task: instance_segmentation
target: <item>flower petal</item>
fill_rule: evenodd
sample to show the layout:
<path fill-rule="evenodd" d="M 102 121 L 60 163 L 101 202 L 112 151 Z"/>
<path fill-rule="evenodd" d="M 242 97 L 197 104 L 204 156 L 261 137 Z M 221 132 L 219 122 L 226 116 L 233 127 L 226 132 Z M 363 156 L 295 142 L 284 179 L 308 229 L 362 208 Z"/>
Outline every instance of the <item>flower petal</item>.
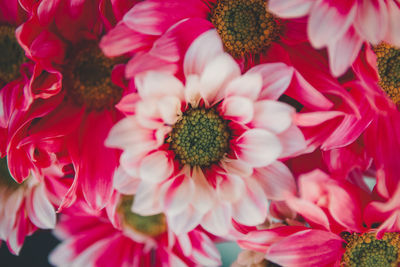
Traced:
<path fill-rule="evenodd" d="M 253 102 L 249 98 L 237 96 L 233 96 L 231 97 L 225 98 L 222 103 L 222 105 L 223 115 L 231 120 L 236 121 L 242 124 L 246 124 L 250 122 L 253 118 L 254 110 Z"/>
<path fill-rule="evenodd" d="M 28 200 L 27 211 L 29 218 L 38 228 L 45 229 L 51 229 L 55 227 L 56 223 L 56 214 L 55 210 L 53 206 L 47 197 L 44 186 L 44 184 L 40 184 L 40 185 L 32 189 L 31 196 Z"/>
<path fill-rule="evenodd" d="M 276 101 L 266 100 L 262 100 L 264 101 L 259 101 L 254 104 L 254 117 L 252 123 L 256 128 L 263 128 L 268 130 L 276 134 L 280 133 L 288 129 L 292 122 L 292 116 L 295 112 L 294 108 L 285 103 L 280 102 Z"/>
<path fill-rule="evenodd" d="M 157 151 L 150 154 L 145 157 L 142 161 L 139 168 L 139 174 L 141 179 L 147 182 L 158 183 L 168 179 L 173 171 L 173 167 L 172 163 L 168 157 L 167 153 L 163 151 Z"/>

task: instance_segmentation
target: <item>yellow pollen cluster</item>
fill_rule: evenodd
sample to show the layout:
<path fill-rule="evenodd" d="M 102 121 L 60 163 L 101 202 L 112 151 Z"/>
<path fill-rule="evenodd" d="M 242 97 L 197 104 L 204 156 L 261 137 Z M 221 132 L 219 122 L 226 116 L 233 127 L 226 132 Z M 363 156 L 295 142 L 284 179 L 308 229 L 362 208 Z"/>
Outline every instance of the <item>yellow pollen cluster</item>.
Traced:
<path fill-rule="evenodd" d="M 397 267 L 400 262 L 400 257 L 399 253 L 400 245 L 400 237 L 399 233 L 385 233 L 382 239 L 377 239 L 375 233 L 366 233 L 362 234 L 354 233 L 353 234 L 347 233 L 342 236 L 347 241 L 346 250 L 342 258 L 341 266 L 350 267 L 373 267 L 377 266 L 382 267 Z"/>
<path fill-rule="evenodd" d="M 229 146 L 230 132 L 226 121 L 220 117 L 218 113 L 212 108 L 208 109 L 202 108 L 189 108 L 183 115 L 181 120 L 178 121 L 173 127 L 173 129 L 167 141 L 169 142 L 172 149 L 175 153 L 177 159 L 183 164 L 187 164 L 194 166 L 206 167 L 217 162 L 227 153 Z"/>
<path fill-rule="evenodd" d="M 0 49 L 1 53 L 0 60 L 0 81 L 7 83 L 15 79 L 19 76 L 19 69 L 21 64 L 26 60 L 24 51 L 19 45 L 15 36 L 15 28 L 7 25 L 0 25 Z"/>
<path fill-rule="evenodd" d="M 111 73 L 113 68 L 118 62 L 113 59 L 107 58 L 98 47 L 97 45 L 86 45 L 86 47 L 74 53 L 72 59 L 66 66 L 64 76 L 63 82 L 66 86 L 68 95 L 77 105 L 86 107 L 91 110 L 100 110 L 112 108 L 117 103 L 118 103 L 122 95 L 122 89 L 114 84 L 111 80 Z"/>
<path fill-rule="evenodd" d="M 277 40 L 279 32 L 279 28 L 273 15 L 267 12 L 266 7 L 268 3 L 264 0 L 219 0 L 211 11 L 210 19 L 220 36 L 224 44 L 226 51 L 234 57 L 239 58 L 244 56 L 258 54 L 266 50 L 273 41 Z"/>
<path fill-rule="evenodd" d="M 379 74 L 380 79 L 379 84 L 381 87 L 393 101 L 395 104 L 400 103 L 400 49 L 392 46 L 386 43 L 382 43 L 377 46 L 373 48 L 377 56 L 377 66 Z"/>
<path fill-rule="evenodd" d="M 117 210 L 123 219 L 123 224 L 128 227 L 134 231 L 145 235 L 151 237 L 156 237 L 166 232 L 167 230 L 167 226 L 166 219 L 164 214 L 158 214 L 150 216 L 142 216 L 132 212 L 131 208 L 133 201 L 133 196 L 122 196 Z"/>

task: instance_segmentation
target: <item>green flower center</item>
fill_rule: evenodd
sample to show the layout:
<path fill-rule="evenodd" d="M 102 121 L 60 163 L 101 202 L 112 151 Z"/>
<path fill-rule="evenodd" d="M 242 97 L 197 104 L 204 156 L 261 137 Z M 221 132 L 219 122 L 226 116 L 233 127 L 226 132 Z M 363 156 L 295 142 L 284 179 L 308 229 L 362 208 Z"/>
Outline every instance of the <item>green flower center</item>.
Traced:
<path fill-rule="evenodd" d="M 363 233 L 365 234 L 352 233 L 354 234 L 346 233 L 343 238 L 347 241 L 346 249 L 341 262 L 341 266 L 351 267 L 355 266 L 360 267 L 397 267 L 400 262 L 399 248 L 400 242 L 400 235 L 397 233 L 385 233 L 381 240 L 376 239 L 375 233 Z"/>
<path fill-rule="evenodd" d="M 5 187 L 11 189 L 16 189 L 20 186 L 12 177 L 9 171 L 7 164 L 7 159 L 5 156 L 4 158 L 0 158 L 0 187 Z"/>
<path fill-rule="evenodd" d="M 10 82 L 15 79 L 19 76 L 19 69 L 21 64 L 26 60 L 24 51 L 19 45 L 15 36 L 15 28 L 10 26 L 4 25 L 0 25 L 0 49 L 1 53 L 0 60 L 0 80 L 6 83 Z"/>
<path fill-rule="evenodd" d="M 214 108 L 207 109 L 203 108 L 189 108 L 183 115 L 181 119 L 174 125 L 168 140 L 170 143 L 172 149 L 175 153 L 177 159 L 183 164 L 187 164 L 194 166 L 206 167 L 218 162 L 228 151 L 229 147 L 229 141 L 231 136 L 227 121 L 221 118 Z"/>
<path fill-rule="evenodd" d="M 94 110 L 100 110 L 112 108 L 121 99 L 122 93 L 122 88 L 118 87 L 111 80 L 111 72 L 117 61 L 114 59 L 107 58 L 98 47 L 97 45 L 88 45 L 86 44 L 84 48 L 72 54 L 74 54 L 65 71 L 65 75 L 63 82 L 67 87 L 69 97 L 78 105 L 82 106 L 83 105 L 89 109 Z"/>
<path fill-rule="evenodd" d="M 387 94 L 395 103 L 400 103 L 400 49 L 393 47 L 386 43 L 382 43 L 375 47 L 374 50 L 377 56 L 377 66 L 379 74 L 380 79 L 379 84 L 381 87 Z"/>
<path fill-rule="evenodd" d="M 279 28 L 273 15 L 266 11 L 267 1 L 263 0 L 219 0 L 211 10 L 210 19 L 220 36 L 228 53 L 234 57 L 239 58 L 248 55 L 257 54 L 262 52 L 268 48 L 272 42 L 278 38 Z"/>
<path fill-rule="evenodd" d="M 158 214 L 150 216 L 142 216 L 132 212 L 131 208 L 133 201 L 133 196 L 122 196 L 118 209 L 118 213 L 119 212 L 123 218 L 124 225 L 130 228 L 136 232 L 152 237 L 156 237 L 166 232 L 167 230 L 167 226 L 166 219 L 164 214 Z"/>

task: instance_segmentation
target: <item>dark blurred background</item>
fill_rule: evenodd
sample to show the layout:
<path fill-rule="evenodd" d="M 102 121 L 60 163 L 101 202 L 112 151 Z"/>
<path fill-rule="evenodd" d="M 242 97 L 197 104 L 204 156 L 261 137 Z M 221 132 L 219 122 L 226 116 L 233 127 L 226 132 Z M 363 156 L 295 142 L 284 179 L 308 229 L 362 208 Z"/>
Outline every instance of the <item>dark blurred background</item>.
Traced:
<path fill-rule="evenodd" d="M 54 267 L 48 263 L 48 255 L 55 247 L 59 242 L 52 234 L 51 231 L 38 230 L 31 236 L 26 238 L 23 246 L 18 257 L 10 253 L 5 242 L 2 242 L 0 249 L 0 266 L 3 267 Z"/>

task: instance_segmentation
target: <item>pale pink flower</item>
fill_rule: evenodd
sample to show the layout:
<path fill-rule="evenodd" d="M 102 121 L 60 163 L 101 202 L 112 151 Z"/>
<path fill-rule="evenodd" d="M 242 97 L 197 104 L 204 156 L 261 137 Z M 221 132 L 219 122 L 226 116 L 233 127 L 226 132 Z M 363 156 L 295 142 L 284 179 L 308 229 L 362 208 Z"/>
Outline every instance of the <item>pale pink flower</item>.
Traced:
<path fill-rule="evenodd" d="M 228 233 L 232 219 L 244 225 L 256 225 L 264 222 L 267 214 L 268 199 L 283 200 L 287 194 L 292 194 L 297 190 L 290 170 L 278 159 L 284 159 L 300 153 L 305 147 L 305 141 L 300 131 L 292 122 L 292 117 L 295 112 L 294 108 L 276 100 L 286 89 L 293 75 L 294 69 L 282 63 L 262 64 L 241 75 L 239 67 L 232 57 L 223 52 L 222 44 L 214 29 L 202 34 L 191 46 L 184 59 L 185 84 L 170 74 L 150 71 L 135 78 L 138 94 L 129 95 L 122 99 L 118 106 L 123 112 L 132 114 L 113 127 L 106 141 L 106 145 L 123 149 L 120 161 L 121 167 L 113 181 L 119 191 L 129 186 L 132 190 L 129 194 L 136 193 L 133 211 L 143 215 L 147 215 L 164 212 L 171 229 L 177 233 L 187 232 L 200 224 L 205 229 L 213 234 L 224 235 Z"/>
<path fill-rule="evenodd" d="M 191 266 L 221 266 L 219 253 L 209 236 L 202 230 L 194 230 L 184 235 L 176 236 L 168 229 L 164 215 L 158 214 L 149 217 L 136 215 L 130 211 L 130 204 L 133 197 L 114 195 L 113 204 L 107 206 L 108 215 L 105 211 L 93 211 L 78 201 L 70 208 L 65 209 L 54 232 L 63 242 L 50 254 L 50 262 L 57 266 L 90 266 L 103 267 L 114 266 L 118 267 L 127 266 L 176 266 L 180 267 Z"/>
<path fill-rule="evenodd" d="M 313 0 L 269 0 L 269 9 L 279 16 L 286 18 L 293 18 L 302 17 L 308 15 L 308 26 L 307 30 L 310 41 L 315 48 L 327 47 L 328 51 L 331 71 L 336 77 L 342 74 L 349 68 L 356 58 L 364 42 L 369 42 L 375 45 L 382 41 L 386 41 L 395 45 L 400 46 L 400 33 L 398 29 L 400 28 L 400 3 L 396 0 L 342 0 L 338 1 L 322 0 L 317 1 Z"/>

